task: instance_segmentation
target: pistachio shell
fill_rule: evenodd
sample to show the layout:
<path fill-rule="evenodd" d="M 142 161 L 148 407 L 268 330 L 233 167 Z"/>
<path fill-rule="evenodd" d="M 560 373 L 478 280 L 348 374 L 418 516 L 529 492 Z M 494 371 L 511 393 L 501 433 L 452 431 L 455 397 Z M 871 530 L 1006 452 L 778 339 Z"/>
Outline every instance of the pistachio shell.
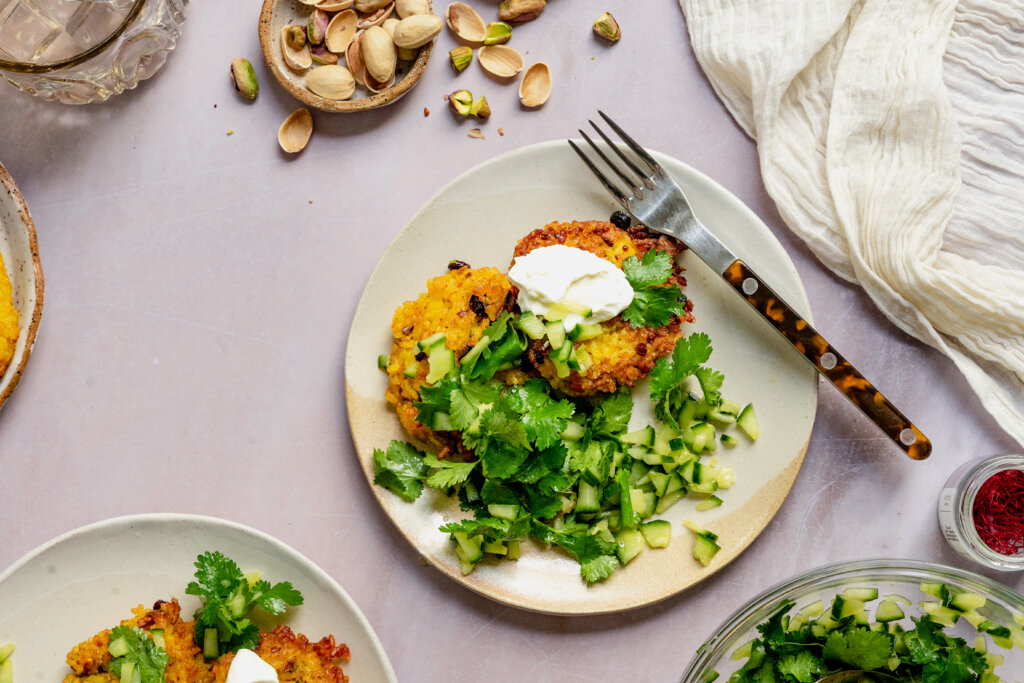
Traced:
<path fill-rule="evenodd" d="M 302 4 L 307 5 L 314 6 L 318 4 L 319 0 L 299 0 Z"/>
<path fill-rule="evenodd" d="M 426 15 L 413 15 L 400 20 L 394 31 L 394 42 L 398 47 L 411 49 L 420 47 L 432 41 L 440 32 L 444 23 L 436 16 L 428 14 Z"/>
<path fill-rule="evenodd" d="M 339 12 L 351 8 L 353 4 L 353 0 L 321 0 L 316 6 L 320 9 L 326 12 Z"/>
<path fill-rule="evenodd" d="M 366 70 L 362 60 L 360 46 L 364 33 L 363 31 L 357 31 L 350 42 L 346 50 L 346 60 L 349 70 L 358 84 L 366 85 Z"/>
<path fill-rule="evenodd" d="M 463 2 L 454 2 L 447 6 L 445 16 L 447 25 L 462 41 L 473 44 L 482 44 L 486 34 L 486 26 L 480 15 L 470 6 Z"/>
<path fill-rule="evenodd" d="M 388 80 L 379 82 L 367 73 L 366 84 L 367 89 L 374 93 L 380 92 L 392 86 L 395 82 L 395 76 L 393 72 L 391 76 Z"/>
<path fill-rule="evenodd" d="M 552 89 L 552 81 L 549 67 L 544 62 L 539 62 L 530 66 L 523 75 L 519 87 L 519 97 L 522 105 L 528 107 L 538 107 L 542 105 L 549 99 Z"/>
<path fill-rule="evenodd" d="M 283 27 L 281 34 L 281 47 L 283 59 L 288 67 L 299 72 L 304 71 L 312 65 L 312 60 L 308 45 L 299 50 L 296 50 L 290 47 L 288 42 L 287 35 L 289 27 Z"/>
<path fill-rule="evenodd" d="M 478 60 L 481 66 L 487 73 L 499 78 L 511 78 L 517 75 L 523 69 L 524 63 L 522 55 L 514 49 L 504 45 L 494 45 L 481 47 L 478 53 Z"/>
<path fill-rule="evenodd" d="M 354 0 L 354 7 L 358 12 L 366 14 L 375 12 L 380 9 L 391 3 L 394 0 Z"/>
<path fill-rule="evenodd" d="M 323 42 L 326 29 L 331 19 L 329 15 L 324 11 L 319 9 L 314 9 L 313 13 L 309 16 L 307 23 L 307 42 L 311 45 L 318 45 Z"/>
<path fill-rule="evenodd" d="M 307 145 L 313 130 L 313 123 L 311 114 L 307 109 L 301 108 L 292 112 L 281 125 L 278 132 L 278 140 L 281 147 L 285 152 L 292 153 L 300 152 Z"/>
<path fill-rule="evenodd" d="M 361 43 L 360 49 L 362 60 L 366 68 L 367 74 L 377 83 L 386 83 L 394 77 L 397 60 L 396 46 L 388 34 L 381 26 L 375 26 L 366 30 Z M 366 83 L 370 83 L 369 77 Z"/>
<path fill-rule="evenodd" d="M 306 74 L 306 84 L 310 91 L 325 98 L 335 100 L 347 100 L 353 96 L 355 89 L 355 81 L 349 70 L 344 67 L 336 65 L 328 65 L 313 69 Z"/>
<path fill-rule="evenodd" d="M 431 14 L 431 8 L 429 0 L 395 0 L 395 10 L 399 18 L 403 18 L 418 14 Z"/>
<path fill-rule="evenodd" d="M 364 29 L 374 26 L 380 26 L 385 20 L 391 16 L 394 10 L 394 4 L 393 2 L 379 9 L 370 14 L 365 15 L 360 18 L 357 23 L 357 28 Z"/>
<path fill-rule="evenodd" d="M 328 50 L 337 54 L 344 53 L 356 32 L 357 14 L 351 10 L 347 10 L 338 13 L 333 17 L 328 25 L 325 35 L 325 44 Z"/>
<path fill-rule="evenodd" d="M 310 49 L 312 61 L 317 64 L 324 65 L 332 65 L 337 63 L 338 59 L 338 55 L 328 50 L 326 46 L 321 44 L 313 47 Z"/>

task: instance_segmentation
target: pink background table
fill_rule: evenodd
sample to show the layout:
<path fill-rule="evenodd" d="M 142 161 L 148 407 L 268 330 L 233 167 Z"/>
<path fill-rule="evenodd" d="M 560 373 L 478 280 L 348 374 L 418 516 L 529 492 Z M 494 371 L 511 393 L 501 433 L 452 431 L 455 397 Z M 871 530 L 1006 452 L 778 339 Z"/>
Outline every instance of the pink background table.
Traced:
<path fill-rule="evenodd" d="M 540 19 L 515 29 L 512 45 L 551 66 L 556 86 L 550 102 L 537 112 L 520 109 L 514 86 L 493 83 L 475 65 L 456 78 L 445 61 L 454 40 L 444 32 L 422 81 L 404 98 L 386 109 L 355 115 L 314 113 L 316 132 L 306 152 L 293 158 L 278 150 L 275 130 L 297 103 L 275 84 L 262 61 L 255 32 L 260 2 L 192 2 L 180 45 L 157 76 L 108 103 L 74 108 L 45 102 L 4 86 L 0 93 L 0 158 L 19 184 L 36 222 L 46 284 L 44 314 L 27 374 L 0 416 L 0 570 L 39 544 L 77 526 L 122 514 L 163 511 L 209 514 L 245 523 L 278 537 L 321 565 L 346 588 L 375 627 L 401 681 L 677 680 L 700 643 L 741 603 L 778 581 L 819 564 L 879 556 L 918 558 L 967 567 L 938 534 L 935 509 L 939 489 L 951 471 L 964 460 L 1017 448 L 986 413 L 950 361 L 901 333 L 880 315 L 863 292 L 828 273 L 782 223 L 760 180 L 755 146 L 730 119 L 692 58 L 682 14 L 675 2 L 610 0 L 602 6 L 553 0 Z M 777 517 L 744 555 L 703 584 L 653 607 L 619 615 L 569 619 L 527 613 L 481 598 L 425 565 L 378 508 L 357 465 L 347 425 L 342 377 L 346 335 L 363 286 L 381 251 L 417 209 L 455 175 L 495 155 L 530 143 L 572 136 L 600 106 L 651 147 L 689 163 L 724 185 L 758 213 L 789 252 L 807 288 L 817 326 L 933 440 L 936 452 L 924 463 L 911 462 L 833 389 L 822 384 L 817 419 L 803 471 Z M 482 142 L 466 135 L 477 123 L 455 121 L 441 97 L 460 87 L 488 97 L 493 113 Z M 228 62 L 239 55 L 252 60 L 262 84 L 254 104 L 237 97 L 228 78 Z M 589 24 L 606 8 L 620 21 L 624 39 L 610 47 L 592 37 Z M 1021 591 L 1024 579 L 1013 574 L 996 577 Z M 484 17 L 493 15 L 492 3 L 477 2 Z"/>

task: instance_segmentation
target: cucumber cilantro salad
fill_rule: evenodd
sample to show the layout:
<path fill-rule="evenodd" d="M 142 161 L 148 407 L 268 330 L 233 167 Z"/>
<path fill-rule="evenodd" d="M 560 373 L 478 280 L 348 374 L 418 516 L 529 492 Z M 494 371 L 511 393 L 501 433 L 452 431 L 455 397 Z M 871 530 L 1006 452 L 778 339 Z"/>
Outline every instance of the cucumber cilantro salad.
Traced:
<path fill-rule="evenodd" d="M 547 338 L 559 376 L 588 365 L 573 343 L 600 332 L 600 326 L 580 324 L 567 332 L 560 320 L 503 312 L 487 328 L 479 341 L 458 361 L 441 332 L 418 342 L 430 368 L 417 407 L 417 421 L 437 431 L 460 431 L 462 442 L 476 458 L 467 462 L 445 461 L 397 439 L 374 453 L 375 482 L 410 502 L 419 498 L 425 486 L 454 495 L 472 518 L 443 525 L 439 531 L 449 534 L 465 575 L 486 556 L 517 560 L 521 541 L 531 537 L 544 544 L 559 546 L 580 563 L 582 577 L 588 582 L 601 581 L 637 556 L 645 547 L 664 548 L 673 534 L 668 520 L 651 520 L 688 495 L 701 497 L 700 510 L 723 504 L 716 493 L 734 483 L 733 467 L 720 464 L 714 454 L 739 443 L 734 436 L 719 432 L 735 425 L 753 441 L 759 431 L 754 408 L 721 398 L 723 375 L 706 365 L 713 351 L 709 337 L 701 332 L 679 340 L 671 356 L 660 358 L 650 374 L 650 396 L 659 424 L 628 433 L 634 398 L 622 391 L 599 398 L 572 397 L 555 391 L 545 379 L 533 378 L 520 385 L 507 385 L 494 377 L 497 372 L 519 366 L 531 340 Z M 693 556 L 706 567 L 720 548 L 715 534 L 694 523 L 686 523 L 694 534 Z M 671 260 L 649 257 L 634 265 L 660 269 L 658 277 L 644 277 L 642 292 L 671 276 Z M 665 317 L 656 305 L 632 312 L 642 323 L 645 313 Z"/>
<path fill-rule="evenodd" d="M 988 651 L 986 635 L 1001 648 L 1024 647 L 1024 615 L 1014 615 L 1015 622 L 1007 626 L 998 625 L 978 612 L 987 602 L 981 594 L 959 591 L 942 583 L 923 583 L 920 587 L 923 592 L 938 599 L 920 602 L 923 616 L 907 618 L 904 609 L 912 601 L 899 595 L 884 596 L 874 607 L 874 618 L 870 617 L 868 604 L 880 598 L 875 588 L 850 588 L 837 595 L 829 606 L 817 601 L 791 614 L 795 605 L 793 601 L 785 601 L 770 618 L 756 628 L 761 635 L 741 646 L 731 656 L 734 661 L 745 659 L 743 666 L 729 677 L 728 683 L 812 683 L 831 674 L 850 671 L 884 674 L 876 679 L 865 675 L 861 680 L 895 680 L 905 683 L 1000 683 L 1003 679 L 993 671 L 1004 661 L 998 653 Z M 962 618 L 979 632 L 973 644 L 944 632 Z M 720 674 L 713 672 L 703 679 L 705 683 L 716 680 Z"/>

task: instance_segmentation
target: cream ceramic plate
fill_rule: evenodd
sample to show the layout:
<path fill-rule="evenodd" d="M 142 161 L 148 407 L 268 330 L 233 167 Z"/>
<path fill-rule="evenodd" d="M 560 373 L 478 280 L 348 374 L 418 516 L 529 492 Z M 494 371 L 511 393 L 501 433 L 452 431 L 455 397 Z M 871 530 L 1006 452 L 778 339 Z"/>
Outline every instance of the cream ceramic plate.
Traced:
<path fill-rule="evenodd" d="M 59 681 L 70 671 L 64 660 L 71 647 L 130 615 L 130 609 L 140 604 L 151 605 L 157 600 L 178 597 L 184 615 L 191 616 L 199 600 L 185 594 L 185 587 L 193 577 L 195 556 L 208 550 L 218 550 L 235 560 L 244 571 L 260 571 L 270 581 L 289 581 L 304 594 L 304 605 L 290 609 L 283 623 L 317 641 L 328 633 L 351 648 L 351 663 L 342 666 L 352 683 L 394 683 L 396 676 L 373 630 L 353 601 L 331 577 L 290 547 L 258 531 L 231 522 L 202 516 L 155 514 L 116 518 L 74 530 L 34 550 L 0 575 L 0 645 L 13 641 L 16 681 Z M 266 621 L 256 620 L 262 628 L 273 628 L 275 622 L 265 615 Z"/>
<path fill-rule="evenodd" d="M 43 299 L 43 276 L 39 260 L 37 240 L 34 226 L 23 198 L 13 180 L 4 167 L 0 163 L 0 249 L 12 287 L 14 305 L 19 312 L 20 333 L 16 343 L 14 356 L 0 380 L 0 407 L 2 407 L 17 385 L 27 364 L 34 342 L 42 311 Z"/>
<path fill-rule="evenodd" d="M 695 501 L 681 501 L 664 516 L 673 523 L 673 540 L 666 550 L 646 551 L 603 583 L 587 586 L 580 577 L 578 563 L 559 551 L 528 547 L 517 562 L 486 560 L 464 578 L 447 536 L 437 530 L 446 520 L 464 517 L 455 504 L 430 489 L 412 505 L 380 487 L 370 484 L 385 512 L 424 557 L 455 580 L 484 595 L 521 608 L 559 614 L 594 614 L 634 608 L 661 600 L 701 581 L 737 557 L 767 525 L 785 498 L 801 466 L 815 416 L 817 377 L 812 367 L 692 253 L 683 256 L 696 322 L 687 332 L 706 331 L 715 346 L 709 365 L 725 373 L 724 395 L 736 401 L 755 403 L 761 429 L 759 440 L 719 453 L 719 461 L 736 466 L 737 484 L 721 495 L 726 504 L 709 512 L 694 512 Z M 390 321 L 395 307 L 425 290 L 426 279 L 443 273 L 449 260 L 460 259 L 476 267 L 490 265 L 507 269 L 516 240 L 551 221 L 606 219 L 617 208 L 564 141 L 534 145 L 498 157 L 467 172 L 443 189 L 414 217 L 385 252 L 369 280 L 355 316 L 348 341 L 346 368 L 348 411 L 357 452 L 368 480 L 373 481 L 372 452 L 393 439 L 406 439 L 394 412 L 385 402 L 386 375 L 377 368 L 377 356 L 391 351 Z M 654 155 L 687 192 L 697 216 L 807 318 L 810 307 L 793 264 L 765 225 L 735 197 L 701 173 L 665 155 Z M 692 559 L 692 534 L 681 525 L 684 519 L 699 520 L 719 535 L 722 549 L 706 569 Z M 634 426 L 645 424 L 650 415 L 647 385 L 635 387 Z"/>

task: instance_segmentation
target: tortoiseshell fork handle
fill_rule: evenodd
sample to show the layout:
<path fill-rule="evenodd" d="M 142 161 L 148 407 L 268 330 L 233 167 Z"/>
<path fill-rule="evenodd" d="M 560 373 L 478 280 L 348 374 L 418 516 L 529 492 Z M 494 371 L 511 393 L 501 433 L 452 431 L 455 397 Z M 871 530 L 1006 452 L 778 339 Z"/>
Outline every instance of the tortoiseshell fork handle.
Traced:
<path fill-rule="evenodd" d="M 929 440 L 834 348 L 803 319 L 741 260 L 737 259 L 723 273 L 724 279 L 785 338 L 811 362 L 818 371 L 829 380 L 856 405 L 910 457 L 916 460 L 923 460 L 931 454 L 932 446 Z"/>

